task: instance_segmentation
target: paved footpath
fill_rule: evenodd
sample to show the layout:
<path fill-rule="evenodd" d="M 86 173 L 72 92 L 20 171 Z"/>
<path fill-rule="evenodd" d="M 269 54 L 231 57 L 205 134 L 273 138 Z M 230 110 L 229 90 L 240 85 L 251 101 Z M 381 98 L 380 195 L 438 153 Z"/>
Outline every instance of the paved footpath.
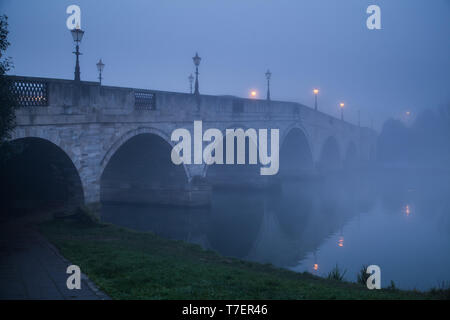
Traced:
<path fill-rule="evenodd" d="M 0 299 L 30 299 L 87 300 L 110 299 L 99 290 L 86 276 L 82 275 L 81 290 L 69 290 L 66 285 L 67 278 L 71 275 L 66 274 L 66 269 L 71 263 L 61 256 L 55 247 L 50 244 L 43 236 L 38 233 L 31 223 L 17 222 L 0 223 Z"/>

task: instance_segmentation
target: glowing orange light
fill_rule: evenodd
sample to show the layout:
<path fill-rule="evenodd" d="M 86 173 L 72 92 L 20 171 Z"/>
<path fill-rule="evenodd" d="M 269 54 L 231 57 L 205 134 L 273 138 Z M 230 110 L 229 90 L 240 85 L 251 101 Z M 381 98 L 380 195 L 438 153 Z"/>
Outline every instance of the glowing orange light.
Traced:
<path fill-rule="evenodd" d="M 411 212 L 410 206 L 408 205 L 406 205 L 404 211 L 407 216 L 409 216 Z"/>
<path fill-rule="evenodd" d="M 318 269 L 318 264 L 314 264 L 313 267 L 313 268 L 316 272 Z"/>
<path fill-rule="evenodd" d="M 256 90 L 252 90 L 250 93 L 250 95 L 252 98 L 256 98 L 257 96 L 257 91 Z"/>
<path fill-rule="evenodd" d="M 338 245 L 339 247 L 343 247 L 344 245 L 344 239 L 342 236 L 338 241 Z"/>
<path fill-rule="evenodd" d="M 340 107 L 343 108 L 344 108 L 345 104 L 344 103 L 340 103 Z"/>
<path fill-rule="evenodd" d="M 316 93 L 316 96 L 319 92 L 319 90 L 318 89 L 314 89 L 313 91 L 315 95 Z"/>

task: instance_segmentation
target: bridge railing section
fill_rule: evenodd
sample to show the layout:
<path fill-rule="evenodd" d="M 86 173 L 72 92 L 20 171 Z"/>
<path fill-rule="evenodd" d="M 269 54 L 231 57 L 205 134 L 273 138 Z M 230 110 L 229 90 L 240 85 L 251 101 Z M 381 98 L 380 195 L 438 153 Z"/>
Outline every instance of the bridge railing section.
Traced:
<path fill-rule="evenodd" d="M 151 91 L 145 90 L 134 90 L 135 103 L 134 105 L 136 110 L 156 110 L 156 93 Z"/>
<path fill-rule="evenodd" d="M 11 82 L 11 89 L 16 99 L 18 106 L 23 107 L 29 107 L 48 106 L 49 103 L 48 98 L 48 82 L 44 80 L 34 80 L 23 78 L 13 78 Z"/>

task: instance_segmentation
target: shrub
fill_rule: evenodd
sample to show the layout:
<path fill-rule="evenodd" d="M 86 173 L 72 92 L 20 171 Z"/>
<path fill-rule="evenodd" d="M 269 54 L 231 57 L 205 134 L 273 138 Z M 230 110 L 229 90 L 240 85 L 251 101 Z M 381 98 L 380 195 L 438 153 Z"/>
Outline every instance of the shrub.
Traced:
<path fill-rule="evenodd" d="M 365 286 L 366 286 L 367 282 L 368 277 L 369 279 L 370 274 L 367 273 L 367 270 L 368 266 L 363 264 L 358 274 L 357 275 L 357 283 L 361 284 Z"/>
<path fill-rule="evenodd" d="M 389 290 L 394 291 L 398 290 L 393 280 L 391 280 L 390 283 L 390 285 L 385 289 Z"/>
<path fill-rule="evenodd" d="M 343 281 L 344 279 L 345 273 L 346 275 L 346 270 L 341 271 L 338 266 L 337 263 L 336 265 L 328 274 L 327 279 L 332 280 L 339 281 Z"/>

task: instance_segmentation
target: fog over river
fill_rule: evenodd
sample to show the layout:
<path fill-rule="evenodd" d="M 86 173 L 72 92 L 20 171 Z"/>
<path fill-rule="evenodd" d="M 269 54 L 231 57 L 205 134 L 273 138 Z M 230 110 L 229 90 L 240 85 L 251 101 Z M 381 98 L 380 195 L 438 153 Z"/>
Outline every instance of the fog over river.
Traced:
<path fill-rule="evenodd" d="M 381 269 L 382 288 L 388 286 L 392 279 L 398 288 L 426 290 L 450 282 L 450 255 L 450 221 L 449 174 L 436 171 L 398 170 L 363 174 L 331 176 L 326 178 L 297 182 L 285 182 L 270 191 L 232 190 L 213 190 L 211 207 L 198 209 L 146 206 L 134 206 L 123 204 L 104 204 L 102 210 L 102 220 L 137 230 L 150 231 L 167 238 L 184 240 L 218 252 L 222 255 L 271 264 L 301 272 L 306 271 L 325 277 L 337 264 L 341 270 L 346 270 L 345 280 L 356 281 L 356 275 L 363 265 L 378 264 Z"/>

